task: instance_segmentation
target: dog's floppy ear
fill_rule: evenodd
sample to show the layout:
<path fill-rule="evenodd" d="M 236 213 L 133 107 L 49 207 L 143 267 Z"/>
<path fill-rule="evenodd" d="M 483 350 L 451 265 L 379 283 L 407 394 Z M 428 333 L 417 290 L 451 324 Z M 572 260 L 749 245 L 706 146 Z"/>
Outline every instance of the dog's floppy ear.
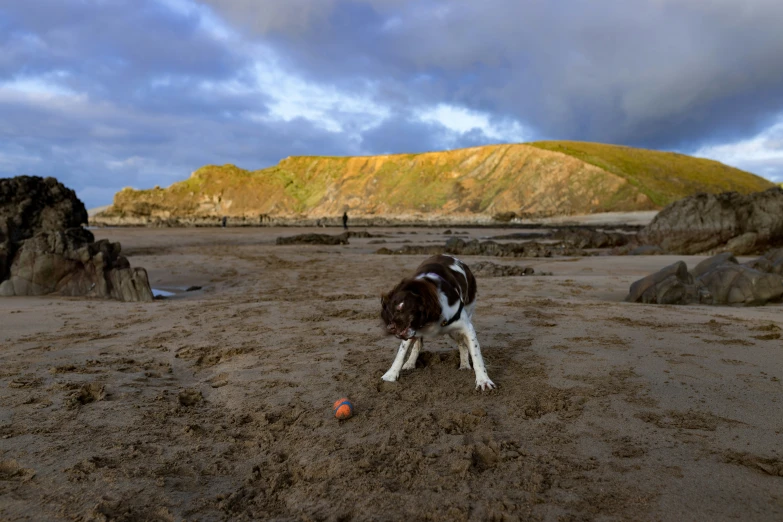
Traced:
<path fill-rule="evenodd" d="M 387 294 L 382 293 L 381 296 L 381 302 L 384 307 L 388 302 L 389 300 L 389 295 Z"/>

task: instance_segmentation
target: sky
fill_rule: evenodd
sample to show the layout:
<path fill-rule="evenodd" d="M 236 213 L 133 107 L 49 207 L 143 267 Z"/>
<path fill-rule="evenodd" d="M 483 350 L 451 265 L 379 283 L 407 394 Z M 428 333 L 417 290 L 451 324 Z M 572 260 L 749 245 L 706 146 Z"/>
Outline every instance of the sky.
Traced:
<path fill-rule="evenodd" d="M 0 0 L 0 177 L 23 175 L 53 176 L 77 192 L 88 208 L 109 204 L 118 189 L 169 186 L 203 165 L 231 163 L 250 170 L 268 167 L 291 155 L 362 155 L 433 151 L 488 144 L 553 139 L 593 141 L 674 151 L 715 159 L 775 181 L 783 181 L 783 4 L 777 0 L 467 0 Z"/>

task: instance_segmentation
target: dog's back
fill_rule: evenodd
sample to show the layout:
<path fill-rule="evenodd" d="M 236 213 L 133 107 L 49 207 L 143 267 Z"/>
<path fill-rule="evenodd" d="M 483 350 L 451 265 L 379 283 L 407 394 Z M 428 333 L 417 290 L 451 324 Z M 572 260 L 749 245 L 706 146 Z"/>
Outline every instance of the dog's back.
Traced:
<path fill-rule="evenodd" d="M 449 306 L 461 301 L 464 307 L 473 304 L 476 298 L 477 289 L 475 277 L 467 266 L 458 259 L 447 255 L 438 255 L 427 259 L 416 269 L 415 279 L 429 279 L 436 283 L 439 290 L 446 296 Z"/>

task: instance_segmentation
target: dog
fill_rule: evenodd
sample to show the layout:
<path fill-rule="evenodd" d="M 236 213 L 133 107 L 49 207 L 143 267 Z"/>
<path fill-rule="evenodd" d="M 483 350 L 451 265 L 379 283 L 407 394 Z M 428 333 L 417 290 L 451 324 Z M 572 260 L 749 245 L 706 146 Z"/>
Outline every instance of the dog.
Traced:
<path fill-rule="evenodd" d="M 470 370 L 472 362 L 476 380 L 476 389 L 489 390 L 497 387 L 488 377 L 475 331 L 471 321 L 475 307 L 477 289 L 475 278 L 468 266 L 456 258 L 448 255 L 436 255 L 424 261 L 417 269 L 413 277 L 404 279 L 390 292 L 381 296 L 381 316 L 387 332 L 402 340 L 391 368 L 381 378 L 386 381 L 397 381 L 401 369 L 413 371 L 425 337 L 448 335 L 457 343 L 460 354 L 460 370 Z M 410 348 L 410 355 L 404 364 L 405 355 Z"/>

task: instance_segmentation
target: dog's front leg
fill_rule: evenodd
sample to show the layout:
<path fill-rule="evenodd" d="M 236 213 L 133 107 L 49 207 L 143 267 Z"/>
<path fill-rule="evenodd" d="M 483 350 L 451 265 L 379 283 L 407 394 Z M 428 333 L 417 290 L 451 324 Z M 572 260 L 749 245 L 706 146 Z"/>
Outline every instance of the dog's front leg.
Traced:
<path fill-rule="evenodd" d="M 391 367 L 382 377 L 383 380 L 391 382 L 396 381 L 399 376 L 399 373 L 403 365 L 403 362 L 407 351 L 410 346 L 415 340 L 415 338 L 404 340 L 401 343 L 396 356 Z"/>
<path fill-rule="evenodd" d="M 494 383 L 489 379 L 481 353 L 475 330 L 470 322 L 467 322 L 464 333 L 472 360 L 475 373 L 476 383 L 476 389 L 486 390 L 490 390 L 496 387 Z"/>
<path fill-rule="evenodd" d="M 414 341 L 410 354 L 406 362 L 401 369 L 405 370 L 411 370 L 415 369 L 416 362 L 423 344 L 422 338 L 416 337 Z"/>

